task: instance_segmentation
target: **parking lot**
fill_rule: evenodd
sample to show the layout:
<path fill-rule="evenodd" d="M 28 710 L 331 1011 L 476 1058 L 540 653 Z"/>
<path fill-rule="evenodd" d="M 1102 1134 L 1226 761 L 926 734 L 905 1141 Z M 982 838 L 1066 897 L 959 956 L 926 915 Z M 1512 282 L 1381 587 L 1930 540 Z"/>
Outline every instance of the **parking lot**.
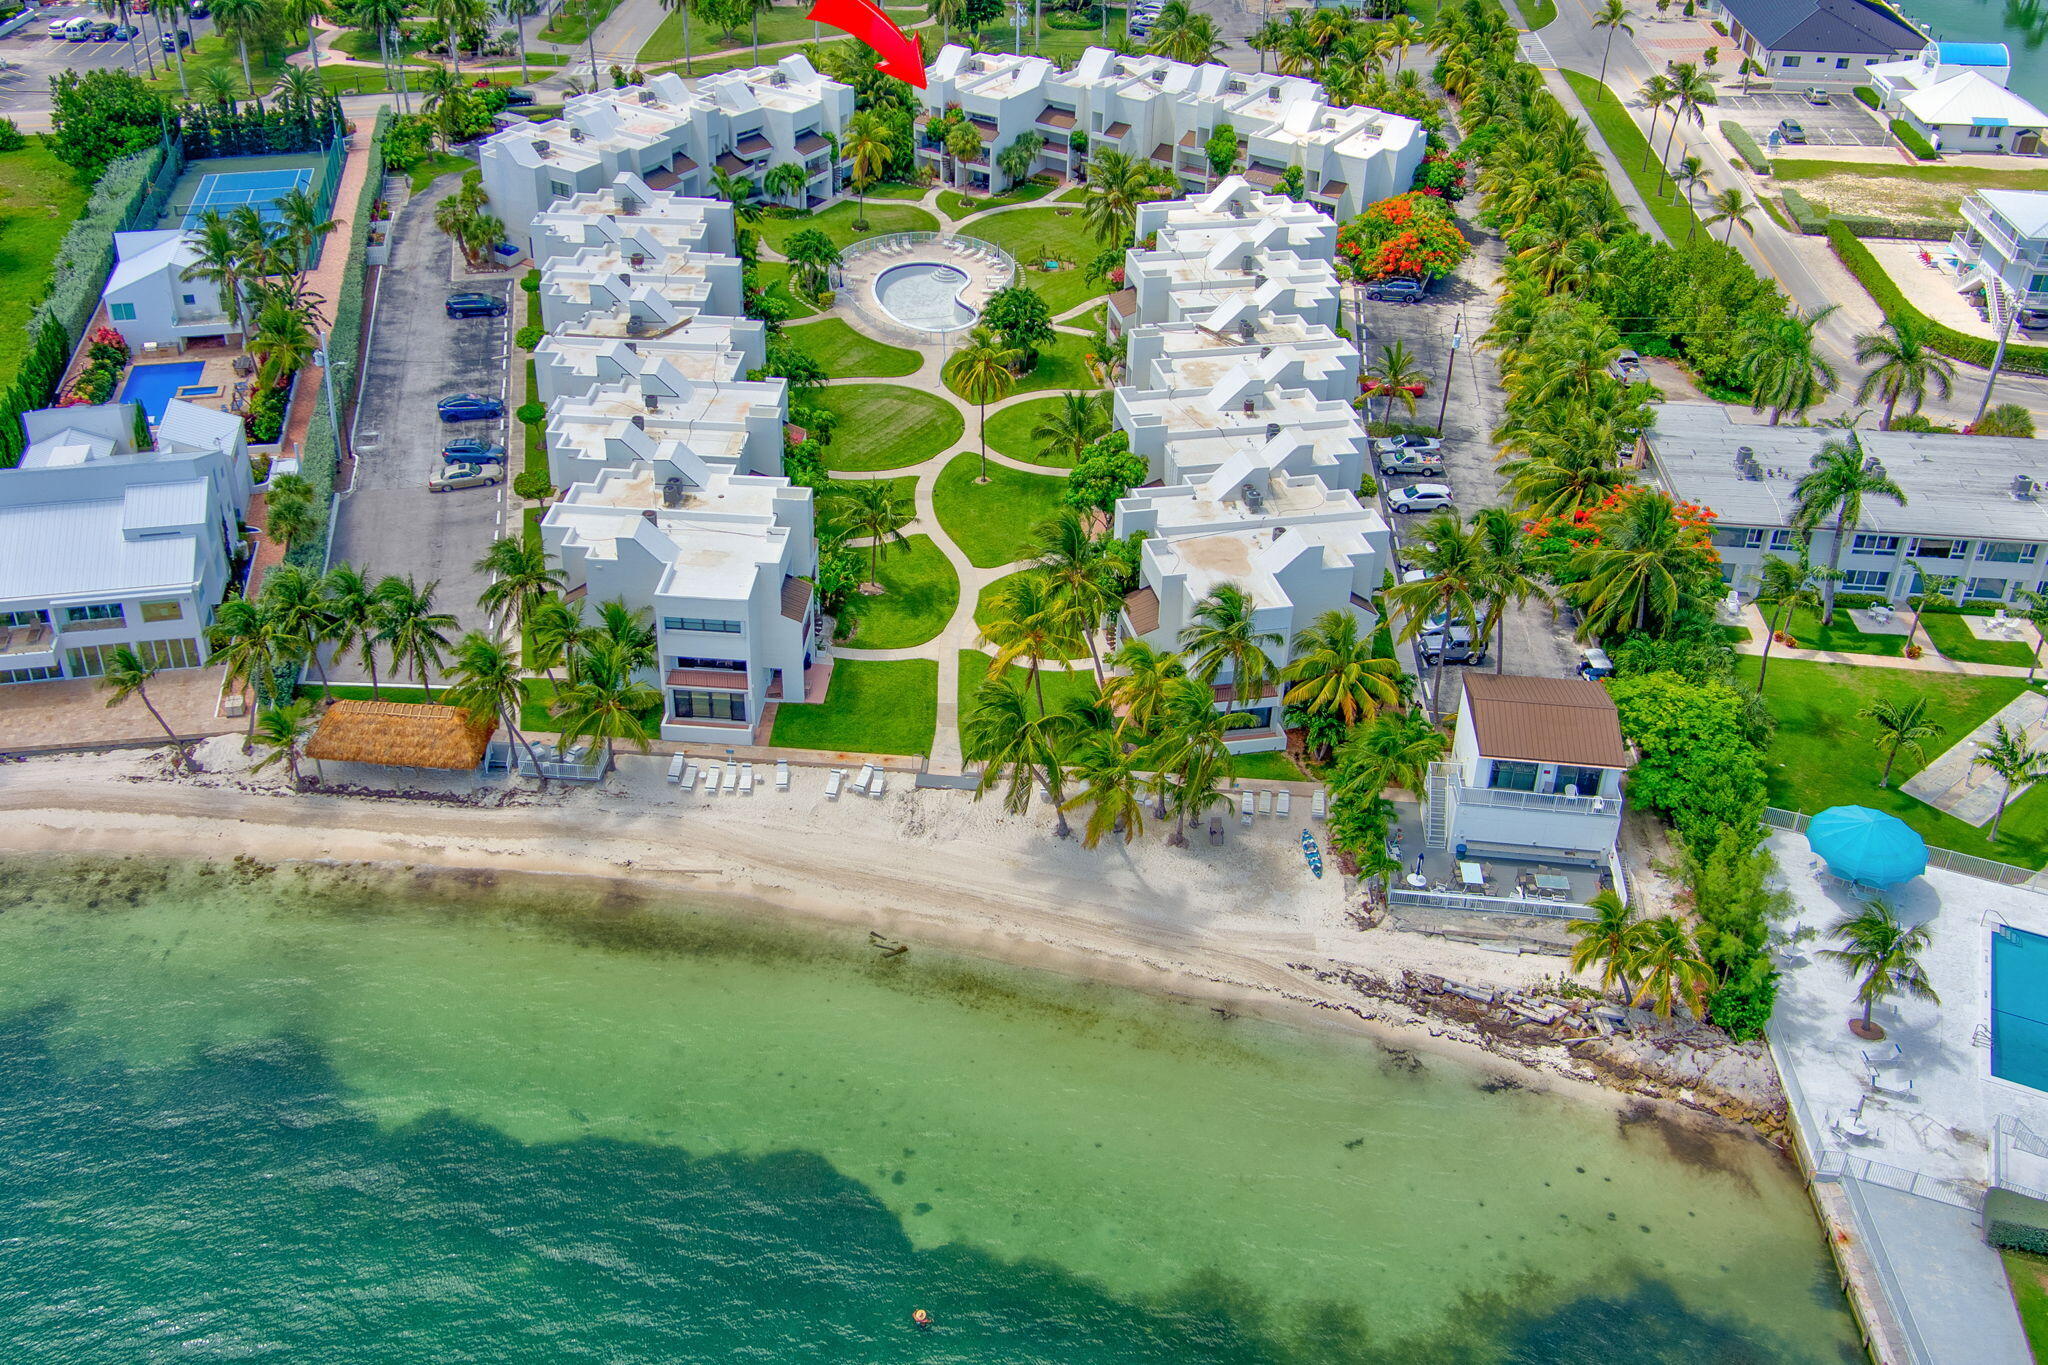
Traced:
<path fill-rule="evenodd" d="M 0 109 L 0 113 L 17 108 L 47 106 L 50 96 L 49 77 L 63 70 L 122 69 L 146 77 L 164 72 L 171 57 L 156 46 L 156 26 L 146 16 L 129 13 L 116 20 L 140 29 L 140 37 L 125 41 L 73 41 L 47 36 L 49 22 L 80 17 L 99 19 L 110 17 L 90 4 L 61 4 L 38 7 L 24 27 L 0 40 Z M 186 20 L 186 26 L 196 37 L 211 32 L 211 19 Z"/>
<path fill-rule="evenodd" d="M 452 244 L 433 224 L 434 206 L 460 183 L 450 176 L 400 209 L 394 228 L 391 262 L 379 280 L 352 437 L 357 461 L 350 490 L 340 503 L 332 554 L 371 575 L 410 574 L 423 585 L 437 579 L 436 608 L 456 614 L 464 630 L 486 626 L 476 602 L 488 580 L 472 567 L 491 542 L 506 532 L 510 478 L 516 474 L 521 450 L 509 448 L 507 480 L 496 486 L 430 494 L 427 478 L 442 467 L 441 451 L 446 438 L 469 435 L 505 442 L 509 419 L 443 426 L 435 408 L 442 397 L 469 391 L 506 400 L 512 312 L 500 318 L 450 319 L 443 304 L 451 291 Z M 464 283 L 460 289 L 511 296 L 510 277 L 484 284 Z M 336 669 L 336 680 L 362 681 L 352 659 Z"/>
<path fill-rule="evenodd" d="M 1847 90 L 1831 90 L 1831 102 L 1823 107 L 1810 104 L 1804 95 L 1796 91 L 1721 94 L 1718 106 L 1720 117 L 1737 122 L 1761 144 L 1767 144 L 1782 119 L 1791 119 L 1802 126 L 1809 146 L 1885 146 L 1891 141 L 1888 130 Z"/>

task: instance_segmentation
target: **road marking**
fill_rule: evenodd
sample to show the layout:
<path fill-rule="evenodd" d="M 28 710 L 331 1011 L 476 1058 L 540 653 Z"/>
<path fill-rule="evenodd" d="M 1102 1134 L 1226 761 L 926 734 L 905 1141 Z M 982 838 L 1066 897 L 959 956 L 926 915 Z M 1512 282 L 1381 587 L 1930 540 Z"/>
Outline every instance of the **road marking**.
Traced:
<path fill-rule="evenodd" d="M 1558 64 L 1541 37 L 1532 31 L 1519 34 L 1520 54 L 1523 60 L 1540 68 L 1557 68 Z"/>

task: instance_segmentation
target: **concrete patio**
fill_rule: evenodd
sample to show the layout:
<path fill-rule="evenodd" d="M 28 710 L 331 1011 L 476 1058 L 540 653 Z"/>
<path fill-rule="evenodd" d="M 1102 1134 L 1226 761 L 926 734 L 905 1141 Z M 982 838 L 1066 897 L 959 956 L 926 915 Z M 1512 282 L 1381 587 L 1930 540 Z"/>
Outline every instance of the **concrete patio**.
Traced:
<path fill-rule="evenodd" d="M 1979 827 L 1993 819 L 2005 787 L 2003 779 L 1974 761 L 1993 736 L 1994 726 L 2002 722 L 2009 730 L 2020 732 L 2033 748 L 2048 746 L 2048 696 L 2031 691 L 2023 693 L 1963 737 L 1900 787 L 1907 794 Z M 2013 799 L 2024 793 L 2032 784 L 2023 782 L 2012 789 Z"/>
<path fill-rule="evenodd" d="M 162 740 L 162 731 L 140 700 L 132 697 L 114 709 L 107 706 L 108 694 L 98 679 L 67 679 L 0 686 L 0 753 L 116 745 Z M 225 669 L 216 667 L 160 671 L 148 684 L 149 698 L 180 737 L 199 737 L 234 732 L 245 728 L 246 718 L 219 715 L 220 693 Z"/>

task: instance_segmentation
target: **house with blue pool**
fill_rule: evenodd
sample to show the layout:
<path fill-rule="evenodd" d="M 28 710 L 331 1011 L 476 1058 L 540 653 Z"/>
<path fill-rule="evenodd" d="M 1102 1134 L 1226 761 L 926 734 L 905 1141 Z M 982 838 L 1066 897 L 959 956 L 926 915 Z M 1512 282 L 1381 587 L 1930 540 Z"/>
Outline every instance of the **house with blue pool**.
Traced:
<path fill-rule="evenodd" d="M 160 668 L 195 668 L 206 661 L 205 632 L 230 583 L 252 486 L 242 420 L 235 415 L 174 398 L 166 402 L 150 443 L 137 404 L 126 402 L 45 409 L 22 415 L 26 447 L 19 466 L 0 471 L 0 685 L 100 676 L 116 648 L 127 645 Z"/>

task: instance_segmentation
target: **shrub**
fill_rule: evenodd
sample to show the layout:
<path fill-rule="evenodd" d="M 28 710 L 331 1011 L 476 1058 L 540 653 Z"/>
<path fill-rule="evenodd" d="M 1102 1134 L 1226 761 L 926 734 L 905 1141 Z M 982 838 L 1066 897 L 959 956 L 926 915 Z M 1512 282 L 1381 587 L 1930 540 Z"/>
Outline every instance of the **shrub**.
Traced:
<path fill-rule="evenodd" d="M 261 390 L 251 399 L 245 420 L 250 443 L 267 444 L 278 440 L 283 428 L 291 385 L 286 381 Z M 321 510 L 324 519 L 324 503 Z"/>
<path fill-rule="evenodd" d="M 1982 1210 L 1985 1241 L 1994 1246 L 2048 1256 L 2048 1203 L 2005 1188 L 1993 1188 L 1986 1193 Z"/>
<path fill-rule="evenodd" d="M 1908 316 L 1918 318 L 1928 326 L 1931 344 L 1940 352 L 1965 363 L 1988 368 L 1996 348 L 1995 341 L 1965 334 L 1930 320 L 1908 300 L 1865 245 L 1841 222 L 1830 222 L 1825 232 L 1837 257 L 1860 282 L 1886 317 Z M 2008 344 L 2003 365 L 2009 370 L 2033 374 L 2048 374 L 2048 348 Z"/>
<path fill-rule="evenodd" d="M 522 472 L 513 480 L 513 492 L 520 498 L 537 501 L 545 500 L 554 490 L 547 474 L 541 470 Z"/>
<path fill-rule="evenodd" d="M 9 152 L 18 150 L 25 146 L 27 140 L 11 118 L 0 118 L 0 152 Z"/>
<path fill-rule="evenodd" d="M 1708 1013 L 1710 1020 L 1740 1042 L 1762 1037 L 1774 1007 L 1780 974 L 1771 969 L 1768 958 L 1759 954 L 1751 958 L 1747 966 L 1740 974 L 1732 976 L 1708 998 Z"/>
<path fill-rule="evenodd" d="M 519 329 L 515 337 L 516 344 L 519 349 L 529 352 L 535 350 L 545 334 L 544 328 L 537 325 L 529 325 Z"/>
<path fill-rule="evenodd" d="M 1880 98 L 1877 93 L 1872 87 L 1860 85 L 1854 88 L 1853 93 L 1857 99 L 1873 110 L 1880 107 Z"/>
<path fill-rule="evenodd" d="M 1780 185 L 1780 195 L 1786 212 L 1800 232 L 1805 235 L 1822 235 L 1826 231 L 1829 215 L 1815 206 L 1793 187 Z"/>
<path fill-rule="evenodd" d="M 1711 23 L 1713 28 L 1720 36 L 1725 37 L 1731 36 L 1729 30 L 1724 22 L 1719 20 L 1713 20 Z"/>
<path fill-rule="evenodd" d="M 1899 142 L 1917 158 L 1921 160 L 1938 160 L 1938 153 L 1917 130 L 1903 120 L 1895 118 L 1890 122 L 1890 129 Z"/>
<path fill-rule="evenodd" d="M 531 269 L 520 279 L 520 288 L 531 294 L 537 294 L 541 286 L 542 280 L 541 272 L 537 269 Z"/>
<path fill-rule="evenodd" d="M 526 424 L 536 424 L 545 421 L 547 415 L 545 406 L 537 401 L 528 401 L 517 408 L 514 415 L 519 422 Z"/>
<path fill-rule="evenodd" d="M 1761 175 L 1770 174 L 1770 163 L 1752 136 L 1738 123 L 1723 120 L 1719 126 L 1722 133 L 1751 171 Z"/>

